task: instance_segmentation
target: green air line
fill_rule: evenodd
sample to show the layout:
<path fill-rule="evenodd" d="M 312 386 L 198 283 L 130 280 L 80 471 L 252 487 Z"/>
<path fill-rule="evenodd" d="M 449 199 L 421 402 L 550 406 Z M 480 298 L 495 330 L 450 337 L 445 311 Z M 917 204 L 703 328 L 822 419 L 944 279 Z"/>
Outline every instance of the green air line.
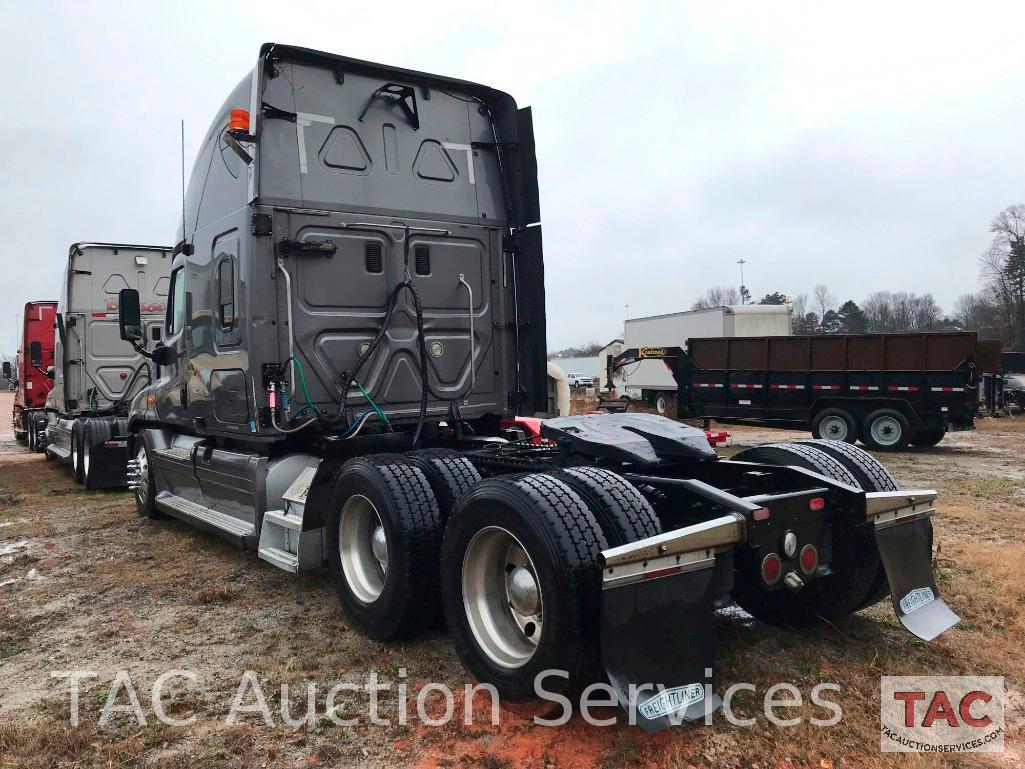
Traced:
<path fill-rule="evenodd" d="M 362 394 L 375 411 L 379 417 L 384 423 L 388 423 L 387 417 L 385 415 L 367 392 L 359 381 L 354 379 L 353 380 Z"/>
<path fill-rule="evenodd" d="M 318 408 L 314 404 L 308 391 L 301 362 L 297 357 L 290 358 L 296 365 L 301 387 L 308 406 L 316 413 L 320 413 Z"/>

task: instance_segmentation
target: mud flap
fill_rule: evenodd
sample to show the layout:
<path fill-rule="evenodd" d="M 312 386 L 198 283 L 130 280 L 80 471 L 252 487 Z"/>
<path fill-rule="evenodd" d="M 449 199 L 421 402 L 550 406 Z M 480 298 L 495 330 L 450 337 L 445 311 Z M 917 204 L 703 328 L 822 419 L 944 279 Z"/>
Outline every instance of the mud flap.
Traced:
<path fill-rule="evenodd" d="M 941 598 L 933 576 L 932 563 L 932 521 L 934 492 L 876 492 L 868 495 L 868 513 L 874 518 L 876 542 L 887 576 L 891 590 L 891 597 L 897 616 L 905 628 L 923 640 L 931 640 L 958 623 L 960 619 Z M 888 509 L 883 509 L 887 497 L 891 502 Z M 900 507 L 891 503 L 899 501 Z"/>
<path fill-rule="evenodd" d="M 715 654 L 713 602 L 715 567 L 633 583 L 605 590 L 603 594 L 601 645 L 605 669 L 620 703 L 629 714 L 631 724 L 635 723 L 650 733 L 687 721 L 700 720 L 721 706 L 721 699 L 712 693 L 707 671 L 711 671 Z"/>
<path fill-rule="evenodd" d="M 601 646 L 606 673 L 622 707 L 629 713 L 630 722 L 651 733 L 689 721 L 701 720 L 721 706 L 721 699 L 711 691 L 711 673 L 715 656 L 714 601 L 731 590 L 733 569 L 733 545 L 744 538 L 744 516 L 731 515 L 604 551 L 601 632 Z"/>

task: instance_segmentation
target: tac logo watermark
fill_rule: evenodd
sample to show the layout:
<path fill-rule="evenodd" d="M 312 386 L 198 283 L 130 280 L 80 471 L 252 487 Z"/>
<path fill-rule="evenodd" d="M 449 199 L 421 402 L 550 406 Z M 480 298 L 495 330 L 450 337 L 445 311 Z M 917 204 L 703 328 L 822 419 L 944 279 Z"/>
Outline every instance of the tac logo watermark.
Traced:
<path fill-rule="evenodd" d="M 1003 677 L 951 676 L 883 676 L 881 680 L 881 751 L 889 752 L 1002 752 L 1005 726 Z"/>

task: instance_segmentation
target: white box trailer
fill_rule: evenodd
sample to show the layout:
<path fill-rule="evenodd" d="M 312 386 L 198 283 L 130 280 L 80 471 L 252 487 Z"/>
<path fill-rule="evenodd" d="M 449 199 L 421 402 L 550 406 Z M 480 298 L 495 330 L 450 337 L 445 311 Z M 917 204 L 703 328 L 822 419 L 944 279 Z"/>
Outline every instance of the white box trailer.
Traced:
<path fill-rule="evenodd" d="M 624 348 L 667 346 L 685 347 L 688 339 L 714 337 L 779 336 L 792 334 L 792 316 L 788 305 L 736 305 L 629 319 L 624 324 Z M 669 403 L 673 403 L 676 384 L 669 370 L 660 359 L 640 362 L 623 371 L 622 380 L 617 383 L 630 397 L 643 399 L 663 414 Z"/>

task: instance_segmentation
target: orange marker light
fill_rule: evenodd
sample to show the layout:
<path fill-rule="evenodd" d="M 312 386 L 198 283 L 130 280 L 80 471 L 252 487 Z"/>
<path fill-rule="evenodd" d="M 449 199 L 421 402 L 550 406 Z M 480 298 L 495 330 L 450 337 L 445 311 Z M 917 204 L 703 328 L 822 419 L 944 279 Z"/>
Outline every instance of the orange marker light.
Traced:
<path fill-rule="evenodd" d="M 228 130 L 232 132 L 237 132 L 248 133 L 250 124 L 250 114 L 248 110 L 239 108 L 235 108 L 230 111 L 229 125 Z"/>

